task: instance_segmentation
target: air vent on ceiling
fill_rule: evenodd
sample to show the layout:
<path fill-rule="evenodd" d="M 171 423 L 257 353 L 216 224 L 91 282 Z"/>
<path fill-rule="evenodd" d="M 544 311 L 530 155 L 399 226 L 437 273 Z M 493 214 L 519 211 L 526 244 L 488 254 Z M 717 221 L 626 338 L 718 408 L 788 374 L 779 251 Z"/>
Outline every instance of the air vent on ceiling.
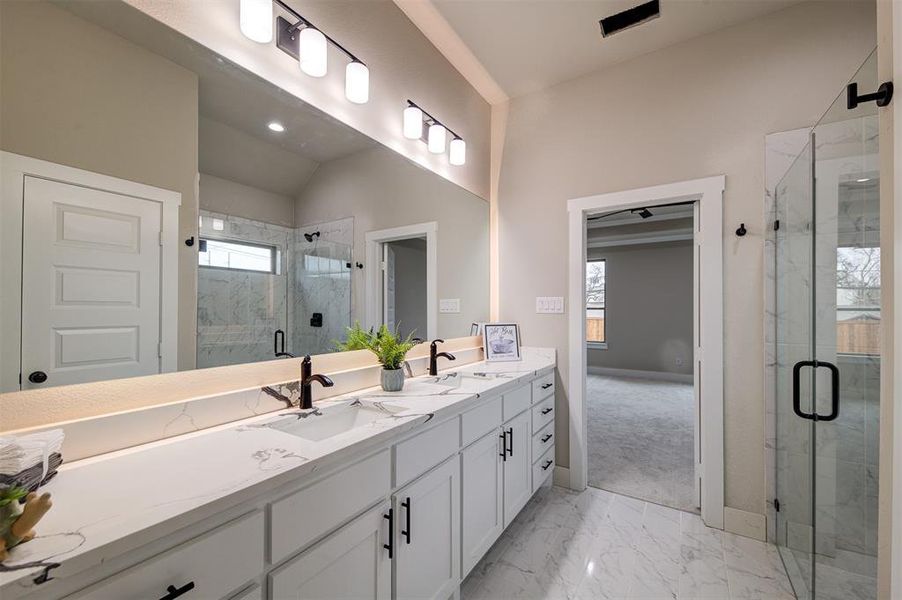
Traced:
<path fill-rule="evenodd" d="M 616 14 L 599 20 L 602 36 L 607 37 L 622 30 L 635 26 L 650 20 L 656 18 L 660 15 L 660 9 L 659 0 L 652 0 L 639 5 Z"/>

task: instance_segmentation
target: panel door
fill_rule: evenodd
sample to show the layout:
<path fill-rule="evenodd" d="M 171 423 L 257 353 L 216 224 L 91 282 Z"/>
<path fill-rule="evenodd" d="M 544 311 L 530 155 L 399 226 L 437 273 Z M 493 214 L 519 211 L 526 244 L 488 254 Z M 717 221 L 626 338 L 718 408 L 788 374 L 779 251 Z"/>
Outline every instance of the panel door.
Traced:
<path fill-rule="evenodd" d="M 153 201 L 32 177 L 25 177 L 23 234 L 22 389 L 160 373 L 161 204 Z M 35 372 L 46 373 L 46 380 L 40 383 L 40 375 L 28 377 Z"/>
<path fill-rule="evenodd" d="M 390 503 L 385 502 L 340 529 L 319 543 L 269 574 L 270 599 L 275 600 L 295 599 L 389 600 L 391 596 L 391 561 L 385 548 L 388 537 L 389 520 L 384 517 L 389 514 Z"/>
<path fill-rule="evenodd" d="M 503 532 L 503 446 L 501 432 L 497 428 L 464 450 L 461 455 L 462 469 L 462 505 L 461 509 L 462 529 L 462 579 L 466 576 Z"/>
<path fill-rule="evenodd" d="M 395 568 L 395 594 L 398 599 L 426 599 L 445 600 L 454 594 L 460 581 L 460 497 L 459 460 L 455 456 L 397 493 L 394 498 L 397 553 Z"/>
<path fill-rule="evenodd" d="M 504 527 L 506 528 L 524 506 L 531 496 L 532 488 L 531 484 L 532 470 L 530 439 L 531 434 L 530 423 L 531 411 L 526 411 L 506 423 L 502 427 L 507 434 L 506 442 L 508 449 L 506 459 L 503 464 L 504 476 Z"/>
<path fill-rule="evenodd" d="M 384 252 L 384 319 L 383 321 L 390 330 L 394 331 L 396 326 L 395 303 L 396 268 L 395 253 L 394 249 L 389 243 L 383 244 Z"/>

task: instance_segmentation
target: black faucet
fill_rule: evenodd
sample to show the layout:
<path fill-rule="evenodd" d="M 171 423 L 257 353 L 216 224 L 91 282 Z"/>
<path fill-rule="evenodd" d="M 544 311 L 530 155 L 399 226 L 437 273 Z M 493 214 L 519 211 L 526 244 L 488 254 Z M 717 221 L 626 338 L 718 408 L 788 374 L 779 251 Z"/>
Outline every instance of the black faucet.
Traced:
<path fill-rule="evenodd" d="M 301 394 L 300 409 L 312 409 L 312 383 L 315 381 L 319 383 L 324 387 L 332 387 L 335 383 L 328 377 L 321 374 L 312 374 L 312 361 L 310 355 L 306 355 L 302 362 L 301 387 Z"/>
<path fill-rule="evenodd" d="M 455 356 L 447 352 L 437 352 L 437 344 L 444 343 L 444 339 L 436 339 L 431 342 L 430 347 L 429 374 L 431 376 L 435 376 L 438 374 L 437 367 L 437 358 L 442 357 L 446 358 L 449 360 L 456 360 Z"/>

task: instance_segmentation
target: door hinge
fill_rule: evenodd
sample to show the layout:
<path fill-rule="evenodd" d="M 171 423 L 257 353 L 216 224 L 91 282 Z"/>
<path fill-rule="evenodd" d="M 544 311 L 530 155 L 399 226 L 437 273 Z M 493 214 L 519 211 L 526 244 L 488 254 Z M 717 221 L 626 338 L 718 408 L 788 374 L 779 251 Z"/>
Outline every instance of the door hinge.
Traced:
<path fill-rule="evenodd" d="M 781 508 L 781 504 L 779 500 L 780 499 L 775 498 L 773 502 L 776 512 L 780 512 Z"/>
<path fill-rule="evenodd" d="M 160 231 L 159 234 L 159 245 L 162 246 L 164 245 L 163 232 L 164 231 Z"/>
<path fill-rule="evenodd" d="M 381 263 L 381 269 L 382 271 L 386 271 L 387 267 L 386 263 L 387 262 L 383 261 Z"/>
<path fill-rule="evenodd" d="M 160 341 L 158 344 L 158 358 L 162 358 L 162 344 Z"/>

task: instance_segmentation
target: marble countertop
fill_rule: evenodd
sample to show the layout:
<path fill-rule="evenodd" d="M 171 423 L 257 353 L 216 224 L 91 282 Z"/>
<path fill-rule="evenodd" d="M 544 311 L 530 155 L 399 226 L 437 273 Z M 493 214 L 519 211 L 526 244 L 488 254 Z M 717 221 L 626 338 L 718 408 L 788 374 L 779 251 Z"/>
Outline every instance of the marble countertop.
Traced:
<path fill-rule="evenodd" d="M 37 538 L 14 548 L 0 568 L 0 595 L 10 598 L 28 593 L 48 577 L 61 579 L 86 570 L 200 520 L 221 512 L 405 433 L 424 424 L 464 410 L 486 393 L 501 393 L 534 375 L 552 371 L 555 364 L 555 349 L 524 348 L 522 361 L 494 363 L 478 362 L 442 371 L 438 377 L 419 377 L 408 381 L 403 391 L 391 394 L 375 387 L 317 402 L 313 410 L 328 413 L 329 409 L 355 402 L 385 412 L 385 416 L 352 430 L 315 442 L 282 431 L 272 425 L 307 418 L 312 411 L 284 410 L 64 465 L 50 483 L 40 490 L 52 493 L 53 507 L 37 527 Z"/>

